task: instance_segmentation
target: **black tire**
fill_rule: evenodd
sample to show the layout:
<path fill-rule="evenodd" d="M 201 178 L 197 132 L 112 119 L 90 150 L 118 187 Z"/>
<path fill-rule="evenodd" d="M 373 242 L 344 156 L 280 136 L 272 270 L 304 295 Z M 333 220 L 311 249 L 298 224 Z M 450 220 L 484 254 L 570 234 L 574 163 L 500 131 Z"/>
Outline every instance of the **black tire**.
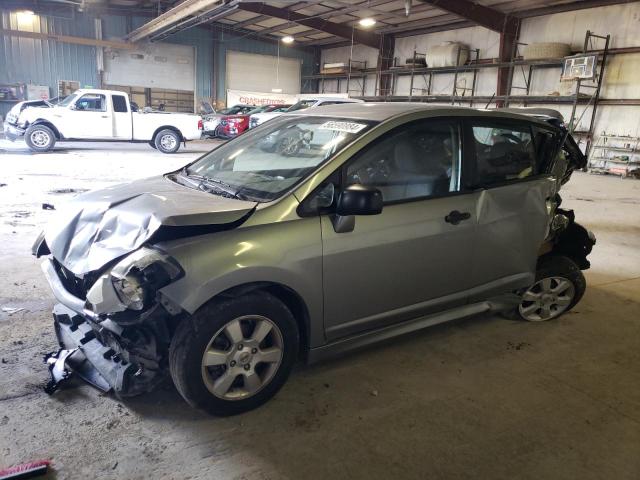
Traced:
<path fill-rule="evenodd" d="M 285 383 L 297 358 L 299 345 L 299 334 L 296 322 L 290 310 L 277 298 L 267 293 L 256 291 L 238 297 L 214 299 L 203 306 L 191 317 L 184 320 L 177 328 L 171 343 L 169 355 L 170 371 L 175 386 L 184 399 L 193 407 L 202 409 L 214 415 L 225 416 L 238 414 L 254 409 L 271 399 Z M 260 390 L 247 398 L 229 400 L 216 396 L 207 386 L 204 377 L 209 372 L 202 366 L 203 356 L 213 338 L 218 336 L 223 328 L 239 318 L 250 315 L 259 315 L 268 319 L 278 327 L 282 341 L 282 354 L 280 364 L 272 375 L 270 381 L 262 386 Z M 228 369 L 230 365 L 224 364 L 216 368 Z M 234 351 L 232 346 L 229 351 Z"/>
<path fill-rule="evenodd" d="M 173 130 L 169 129 L 164 129 L 157 133 L 154 139 L 155 146 L 160 152 L 168 154 L 174 153 L 178 150 L 180 146 L 181 138 L 179 134 Z"/>
<path fill-rule="evenodd" d="M 52 150 L 56 142 L 56 137 L 52 129 L 44 125 L 32 125 L 27 130 L 25 134 L 25 141 L 31 150 L 37 152 L 44 152 Z"/>
<path fill-rule="evenodd" d="M 548 255 L 540 259 L 537 268 L 535 284 L 546 278 L 558 277 L 569 281 L 572 285 L 574 290 L 573 297 L 567 307 L 560 313 L 556 316 L 551 318 L 556 318 L 571 310 L 582 298 L 586 289 L 586 280 L 580 269 L 575 262 L 566 256 L 556 255 Z M 524 317 L 520 310 L 520 306 L 525 305 L 524 300 L 519 306 L 511 310 L 501 313 L 507 318 L 516 320 L 533 321 Z M 527 290 L 526 289 L 522 291 L 523 295 Z"/>
<path fill-rule="evenodd" d="M 150 146 L 154 149 L 158 149 L 157 148 L 154 141 L 150 141 L 148 142 L 149 146 Z"/>

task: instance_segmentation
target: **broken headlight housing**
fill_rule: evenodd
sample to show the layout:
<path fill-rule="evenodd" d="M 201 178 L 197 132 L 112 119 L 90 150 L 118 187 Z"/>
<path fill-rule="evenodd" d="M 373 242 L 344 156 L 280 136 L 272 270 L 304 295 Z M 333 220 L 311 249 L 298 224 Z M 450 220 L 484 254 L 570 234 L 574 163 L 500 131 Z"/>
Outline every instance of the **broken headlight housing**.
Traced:
<path fill-rule="evenodd" d="M 155 298 L 156 293 L 159 289 L 180 278 L 184 275 L 184 271 L 175 259 L 161 251 L 153 248 L 144 247 L 129 255 L 114 266 L 110 273 L 111 282 L 120 301 L 129 309 L 140 311 L 148 307 Z"/>

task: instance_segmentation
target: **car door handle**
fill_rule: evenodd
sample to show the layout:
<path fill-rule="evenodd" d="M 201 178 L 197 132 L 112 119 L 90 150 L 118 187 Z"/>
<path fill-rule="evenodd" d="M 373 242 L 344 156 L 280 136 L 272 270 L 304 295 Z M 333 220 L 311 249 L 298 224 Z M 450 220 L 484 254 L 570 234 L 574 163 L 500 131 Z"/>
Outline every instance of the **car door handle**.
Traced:
<path fill-rule="evenodd" d="M 468 212 L 460 212 L 456 210 L 452 210 L 445 218 L 445 221 L 453 225 L 457 225 L 462 221 L 467 220 L 471 218 L 471 214 Z"/>
<path fill-rule="evenodd" d="M 109 118 L 109 116 L 107 115 L 102 115 L 101 118 Z"/>

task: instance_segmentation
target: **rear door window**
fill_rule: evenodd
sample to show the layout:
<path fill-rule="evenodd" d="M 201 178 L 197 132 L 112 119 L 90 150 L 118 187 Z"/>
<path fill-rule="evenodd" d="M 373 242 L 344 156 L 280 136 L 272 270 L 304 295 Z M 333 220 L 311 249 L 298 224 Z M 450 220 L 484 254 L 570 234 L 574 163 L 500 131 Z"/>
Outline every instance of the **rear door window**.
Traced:
<path fill-rule="evenodd" d="M 508 125 L 508 124 L 480 121 L 472 123 L 471 149 L 475 154 L 475 170 L 472 181 L 475 186 L 489 186 L 515 180 L 521 180 L 539 173 L 536 158 L 536 151 L 530 127 L 525 124 Z"/>

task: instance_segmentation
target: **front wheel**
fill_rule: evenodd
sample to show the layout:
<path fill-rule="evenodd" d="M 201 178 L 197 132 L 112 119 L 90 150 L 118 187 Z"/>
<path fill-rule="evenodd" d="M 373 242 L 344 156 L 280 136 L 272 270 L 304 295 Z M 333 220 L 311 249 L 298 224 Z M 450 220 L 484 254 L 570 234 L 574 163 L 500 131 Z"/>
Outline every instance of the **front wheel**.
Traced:
<path fill-rule="evenodd" d="M 33 125 L 28 128 L 25 134 L 25 140 L 28 146 L 32 151 L 39 152 L 45 152 L 53 149 L 56 139 L 54 132 L 50 128 L 45 125 Z"/>
<path fill-rule="evenodd" d="M 181 139 L 178 133 L 173 130 L 166 129 L 159 132 L 154 139 L 154 143 L 156 148 L 163 153 L 175 153 L 179 148 Z"/>
<path fill-rule="evenodd" d="M 252 292 L 238 297 L 212 300 L 178 326 L 170 347 L 170 372 L 177 390 L 190 405 L 220 416 L 242 413 L 260 406 L 274 396 L 285 382 L 297 357 L 299 338 L 296 321 L 290 311 L 280 300 L 265 292 Z"/>
<path fill-rule="evenodd" d="M 581 299 L 586 289 L 586 281 L 581 271 L 574 261 L 565 256 L 553 255 L 541 260 L 538 266 L 535 283 L 522 294 L 521 301 L 517 308 L 505 314 L 508 318 L 524 320 L 534 322 L 539 322 L 554 319 L 573 308 Z"/>

